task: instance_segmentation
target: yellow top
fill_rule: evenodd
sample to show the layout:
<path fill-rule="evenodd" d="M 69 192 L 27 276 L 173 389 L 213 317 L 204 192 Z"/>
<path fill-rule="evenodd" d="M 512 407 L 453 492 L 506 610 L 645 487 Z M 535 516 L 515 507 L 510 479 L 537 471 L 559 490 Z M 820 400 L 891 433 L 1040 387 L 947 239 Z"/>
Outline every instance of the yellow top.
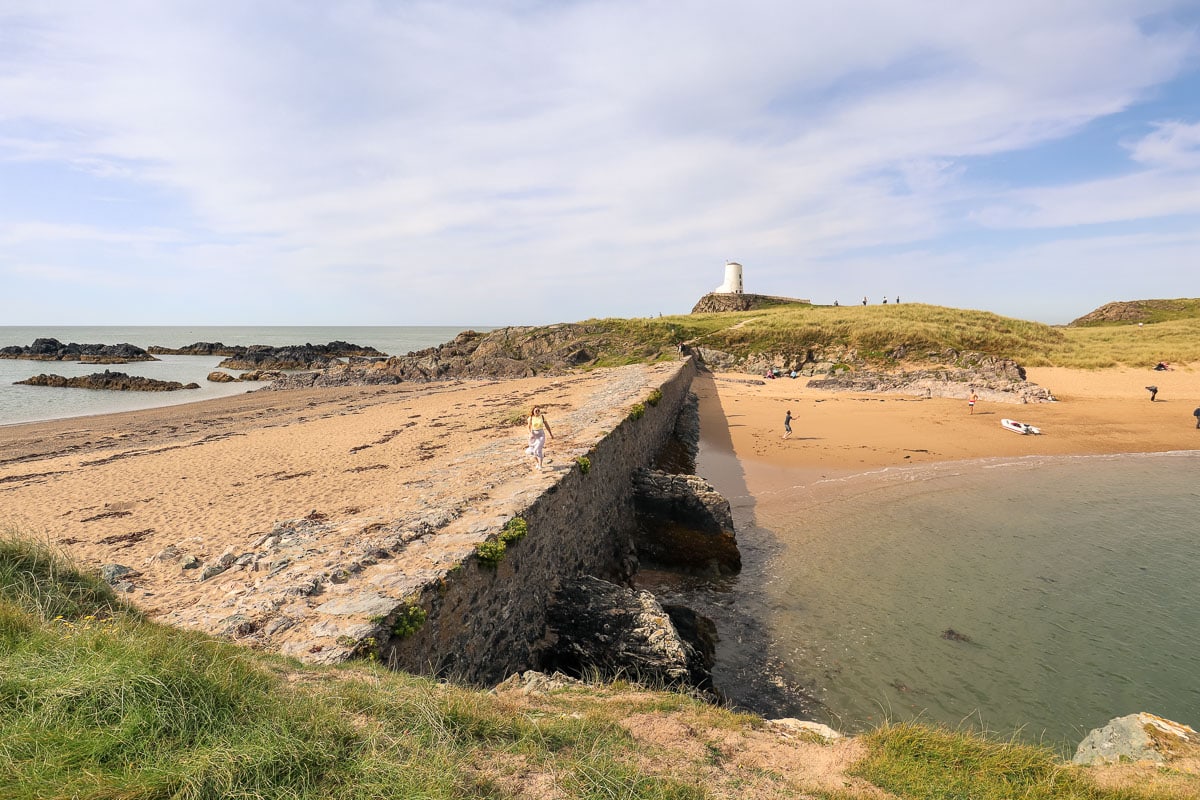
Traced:
<path fill-rule="evenodd" d="M 530 421 L 530 428 L 535 431 L 543 429 L 545 424 L 543 415 L 539 415 L 537 416 L 531 416 Z"/>

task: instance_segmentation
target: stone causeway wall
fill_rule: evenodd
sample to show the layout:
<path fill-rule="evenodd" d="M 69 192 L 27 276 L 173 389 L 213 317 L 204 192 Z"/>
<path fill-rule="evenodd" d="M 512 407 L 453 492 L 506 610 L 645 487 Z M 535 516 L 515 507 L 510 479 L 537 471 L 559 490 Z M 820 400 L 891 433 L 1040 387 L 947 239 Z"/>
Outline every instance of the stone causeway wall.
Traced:
<path fill-rule="evenodd" d="M 557 588 L 564 580 L 584 574 L 620 581 L 637 569 L 632 535 L 636 526 L 633 501 L 633 474 L 637 468 L 647 466 L 669 438 L 696 372 L 694 360 L 686 359 L 660 387 L 662 399 L 655 405 L 646 404 L 643 417 L 624 419 L 586 454 L 591 468 L 568 470 L 518 514 L 527 522 L 527 535 L 508 545 L 501 559 L 493 567 L 473 553 L 435 582 L 426 585 L 408 609 L 396 609 L 383 623 L 376 652 L 389 666 L 414 672 L 440 675 L 464 682 L 492 684 L 536 664 L 546 642 L 548 609 Z"/>

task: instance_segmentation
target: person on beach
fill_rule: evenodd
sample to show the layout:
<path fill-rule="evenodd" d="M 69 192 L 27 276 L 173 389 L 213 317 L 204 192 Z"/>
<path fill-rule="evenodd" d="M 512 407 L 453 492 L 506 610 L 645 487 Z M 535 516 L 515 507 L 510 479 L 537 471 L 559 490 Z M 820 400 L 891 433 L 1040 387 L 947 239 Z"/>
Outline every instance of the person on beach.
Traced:
<path fill-rule="evenodd" d="M 1152 385 L 1144 387 L 1150 392 L 1150 401 L 1154 403 L 1158 389 L 1157 385 Z"/>
<path fill-rule="evenodd" d="M 784 428 L 785 432 L 782 438 L 786 439 L 790 437 L 792 433 L 791 425 L 792 417 L 793 419 L 789 408 L 786 413 L 784 421 Z"/>
<path fill-rule="evenodd" d="M 553 434 L 540 406 L 535 406 L 532 410 L 528 420 L 529 444 L 525 452 L 535 459 L 535 468 L 540 471 L 543 467 L 544 450 L 547 434 L 552 440 Z"/>
<path fill-rule="evenodd" d="M 973 389 L 968 399 L 969 413 L 973 415 L 974 408 L 978 398 L 977 394 Z"/>
<path fill-rule="evenodd" d="M 1200 406 L 1194 410 L 1193 414 L 1196 418 L 1196 428 L 1200 430 Z"/>

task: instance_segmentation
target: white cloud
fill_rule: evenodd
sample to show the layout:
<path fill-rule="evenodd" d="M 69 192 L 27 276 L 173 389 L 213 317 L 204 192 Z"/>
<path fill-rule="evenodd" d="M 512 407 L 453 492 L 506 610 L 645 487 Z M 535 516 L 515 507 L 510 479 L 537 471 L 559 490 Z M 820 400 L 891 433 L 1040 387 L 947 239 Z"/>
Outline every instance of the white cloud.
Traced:
<path fill-rule="evenodd" d="M 1154 132 L 1129 146 L 1131 156 L 1135 161 L 1157 168 L 1197 170 L 1200 166 L 1200 123 L 1189 124 L 1174 121 L 1157 123 Z"/>
<path fill-rule="evenodd" d="M 968 216 L 989 226 L 1047 228 L 1197 212 L 1183 169 L 1195 168 L 1197 123 L 1166 121 L 1128 150 L 1145 171 L 1125 177 L 1002 194 L 969 184 L 961 160 L 1027 148 L 1072 134 L 1102 116 L 1129 108 L 1190 67 L 1198 46 L 1190 29 L 1149 17 L 1178 7 L 1170 2 L 1088 2 L 991 4 L 859 2 L 830 7 L 778 2 L 664 4 L 628 1 L 599 3 L 212 4 L 139 2 L 39 4 L 1 14 L 0 91 L 0 164 L 64 167 L 147 191 L 145 204 L 168 196 L 189 215 L 168 232 L 123 227 L 77 210 L 58 218 L 0 217 L 0 231 L 29 263 L 55 258 L 133 272 L 154 266 L 194 281 L 237 274 L 301 298 L 304 283 L 337 280 L 376 296 L 394 292 L 392 313 L 433 322 L 450 296 L 466 318 L 513 322 L 626 312 L 631 278 L 652 295 L 691 297 L 709 288 L 723 258 L 761 258 L 760 280 L 782 282 L 805 261 L 857 263 L 854 251 L 928 241 L 932 250 Z M 127 265 L 106 249 L 103 261 L 83 247 L 89 237 L 110 247 L 140 247 Z M 49 251 L 29 232 L 65 232 Z M 585 284 L 564 299 L 565 275 Z"/>

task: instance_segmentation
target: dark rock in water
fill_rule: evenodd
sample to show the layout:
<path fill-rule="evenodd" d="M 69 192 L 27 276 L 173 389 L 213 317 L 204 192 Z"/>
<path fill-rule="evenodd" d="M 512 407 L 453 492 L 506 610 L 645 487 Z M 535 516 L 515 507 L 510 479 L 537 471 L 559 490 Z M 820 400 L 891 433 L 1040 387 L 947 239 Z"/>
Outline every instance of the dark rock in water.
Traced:
<path fill-rule="evenodd" d="M 741 563 L 729 502 L 704 479 L 695 475 L 676 475 L 642 468 L 635 471 L 633 476 L 634 500 L 638 521 L 636 544 L 640 558 L 660 566 L 674 567 L 696 572 L 731 574 L 741 569 Z"/>
<path fill-rule="evenodd" d="M 356 345 L 339 340 L 323 345 L 308 344 L 278 347 L 256 345 L 245 348 L 222 361 L 217 367 L 239 370 L 301 370 L 324 369 L 342 364 L 340 359 L 352 357 L 387 357 L 384 353 L 373 348 Z"/>
<path fill-rule="evenodd" d="M 62 388 L 78 388 L 98 390 L 137 391 L 171 391 L 201 388 L 195 383 L 184 384 L 174 381 L 164 381 L 105 370 L 105 373 L 95 373 L 90 375 L 70 378 L 52 374 L 42 374 L 14 383 L 20 385 L 43 386 Z"/>
<path fill-rule="evenodd" d="M 72 361 L 84 363 L 122 363 L 159 360 L 146 351 L 133 345 L 125 343 L 115 345 L 63 343 L 53 338 L 38 338 L 29 346 L 9 346 L 0 348 L 0 358 L 51 361 Z"/>
<path fill-rule="evenodd" d="M 238 376 L 237 380 L 247 382 L 270 381 L 278 380 L 283 377 L 283 373 L 277 370 L 253 370 L 245 372 Z"/>
<path fill-rule="evenodd" d="M 720 638 L 714 622 L 691 608 L 683 605 L 663 603 L 662 607 L 669 617 L 681 639 L 694 648 L 705 671 L 710 672 L 715 662 L 716 645 Z"/>
<path fill-rule="evenodd" d="M 683 608 L 669 614 L 649 592 L 635 591 L 588 576 L 582 576 L 562 585 L 548 614 L 548 625 L 556 640 L 554 650 L 543 658 L 545 667 L 576 675 L 596 671 L 608 678 L 630 678 L 650 684 L 702 688 L 711 688 L 711 652 L 714 635 L 712 622 Z M 672 617 L 680 618 L 684 629 L 697 632 L 697 643 L 687 642 Z"/>
<path fill-rule="evenodd" d="M 237 355 L 244 352 L 247 348 L 243 346 L 229 346 L 222 343 L 198 342 L 180 348 L 170 348 L 159 346 L 152 346 L 147 349 L 149 353 L 157 355 L 185 355 L 218 356 L 228 357 Z"/>
<path fill-rule="evenodd" d="M 947 628 L 941 635 L 941 638 L 950 641 L 961 642 L 968 643 L 972 641 L 968 636 L 962 633 L 958 632 L 951 628 Z"/>

